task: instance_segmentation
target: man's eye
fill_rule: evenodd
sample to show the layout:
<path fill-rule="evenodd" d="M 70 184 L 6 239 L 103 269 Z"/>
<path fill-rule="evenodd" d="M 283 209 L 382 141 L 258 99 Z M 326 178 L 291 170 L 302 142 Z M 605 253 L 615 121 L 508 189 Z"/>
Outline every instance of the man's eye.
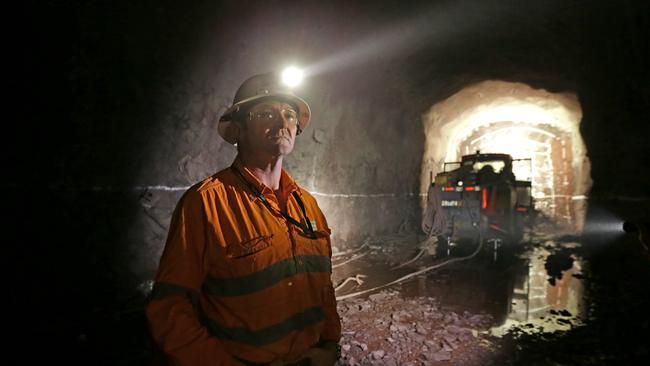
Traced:
<path fill-rule="evenodd" d="M 284 110 L 283 113 L 284 117 L 288 119 L 293 120 L 297 119 L 297 112 L 296 112 L 292 110 Z"/>
<path fill-rule="evenodd" d="M 271 111 L 264 111 L 262 112 L 258 112 L 256 116 L 259 119 L 267 119 L 271 120 L 275 118 L 275 114 Z"/>

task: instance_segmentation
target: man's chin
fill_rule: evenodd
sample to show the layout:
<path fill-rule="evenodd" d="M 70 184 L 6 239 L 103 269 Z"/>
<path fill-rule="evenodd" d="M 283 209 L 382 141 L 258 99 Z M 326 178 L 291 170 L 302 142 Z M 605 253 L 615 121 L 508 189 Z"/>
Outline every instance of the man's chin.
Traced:
<path fill-rule="evenodd" d="M 268 151 L 273 155 L 278 156 L 282 156 L 287 155 L 292 152 L 293 148 L 293 145 L 289 144 L 285 139 L 280 139 L 279 138 L 278 143 L 272 145 L 268 147 Z"/>
<path fill-rule="evenodd" d="M 280 146 L 278 150 L 279 154 L 285 156 L 283 155 L 287 155 L 291 153 L 293 149 L 293 146 Z"/>

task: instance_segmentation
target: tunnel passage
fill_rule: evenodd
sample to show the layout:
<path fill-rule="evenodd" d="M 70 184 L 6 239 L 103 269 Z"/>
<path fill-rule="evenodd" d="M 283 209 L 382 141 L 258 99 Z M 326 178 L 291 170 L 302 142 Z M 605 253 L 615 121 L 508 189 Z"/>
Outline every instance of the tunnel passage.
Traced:
<path fill-rule="evenodd" d="M 442 171 L 445 162 L 460 161 L 461 156 L 475 153 L 478 149 L 483 153 L 508 153 L 515 159 L 531 159 L 515 161 L 512 167 L 517 180 L 530 180 L 535 208 L 571 232 L 579 232 L 583 228 L 586 209 L 586 196 L 591 186 L 590 165 L 585 146 L 579 128 L 582 116 L 582 111 L 576 95 L 569 93 L 553 93 L 540 89 L 534 89 L 525 84 L 490 80 L 467 87 L 445 100 L 434 105 L 423 118 L 425 134 L 425 145 L 421 178 L 422 191 L 426 191 L 432 175 Z"/>

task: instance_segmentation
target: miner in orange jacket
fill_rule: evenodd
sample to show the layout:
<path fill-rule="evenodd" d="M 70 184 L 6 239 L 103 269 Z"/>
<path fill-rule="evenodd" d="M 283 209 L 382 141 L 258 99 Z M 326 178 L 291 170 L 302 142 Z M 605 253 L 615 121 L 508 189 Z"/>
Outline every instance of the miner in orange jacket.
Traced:
<path fill-rule="evenodd" d="M 282 85 L 275 73 L 252 76 L 237 91 L 233 104 L 219 120 L 218 133 L 228 142 L 237 146 L 238 154 L 233 164 L 190 188 L 183 196 L 175 209 L 149 304 L 146 311 L 153 338 L 172 365 L 333 365 L 339 357 L 340 324 L 331 278 L 331 254 L 330 229 L 315 199 L 297 184 L 282 167 L 283 158 L 293 150 L 295 138 L 310 122 L 310 110 L 306 102 Z"/>

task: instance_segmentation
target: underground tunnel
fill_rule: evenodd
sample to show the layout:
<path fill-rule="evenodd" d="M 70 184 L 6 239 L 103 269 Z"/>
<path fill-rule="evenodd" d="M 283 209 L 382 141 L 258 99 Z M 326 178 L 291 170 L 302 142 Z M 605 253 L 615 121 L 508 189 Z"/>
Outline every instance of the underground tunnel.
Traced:
<path fill-rule="evenodd" d="M 139 365 L 164 360 L 145 309 L 155 299 L 156 276 L 173 226 L 172 217 L 186 191 L 232 164 L 239 151 L 218 133 L 219 119 L 233 103 L 236 90 L 247 77 L 296 65 L 305 71 L 303 83 L 292 90 L 311 106 L 311 119 L 282 166 L 316 202 L 331 229 L 331 281 L 341 326 L 339 365 L 558 365 L 642 364 L 649 354 L 642 335 L 647 333 L 648 282 L 647 223 L 650 219 L 648 126 L 648 48 L 643 36 L 650 12 L 645 2 L 567 1 L 440 1 L 404 3 L 384 0 L 283 3 L 278 1 L 112 2 L 53 2 L 16 5 L 16 67 L 9 84 L 18 100 L 2 156 L 10 172 L 4 183 L 7 207 L 10 328 L 10 359 L 26 364 L 56 360 L 74 364 Z M 434 185 L 447 204 L 466 205 L 482 216 L 467 221 L 472 240 L 454 242 L 450 235 L 430 236 L 423 228 L 433 182 L 463 166 L 469 156 L 499 155 L 507 160 L 489 164 L 498 173 L 513 173 L 502 185 L 531 199 L 523 208 L 518 195 L 510 195 L 509 217 L 519 218 L 520 237 L 500 237 L 498 225 L 482 227 L 494 190 L 477 179 L 485 164 L 466 166 L 472 180 Z M 275 316 L 264 300 L 257 307 L 262 322 Z M 231 360 L 220 345 L 215 362 Z M 463 198 L 453 202 L 450 192 Z M 447 216 L 447 206 L 436 209 Z"/>
<path fill-rule="evenodd" d="M 487 81 L 472 85 L 430 108 L 424 120 L 426 146 L 423 158 L 421 191 L 425 191 L 431 180 L 430 176 L 445 166 L 444 162 L 460 161 L 461 156 L 480 151 L 484 153 L 506 153 L 519 160 L 513 167 L 513 172 L 517 179 L 531 181 L 535 209 L 552 218 L 555 222 L 564 224 L 567 230 L 577 232 L 582 230 L 586 213 L 584 200 L 591 187 L 588 155 L 580 131 L 582 112 L 576 95 L 571 93 L 556 94 L 534 89 L 522 84 L 493 81 Z"/>

